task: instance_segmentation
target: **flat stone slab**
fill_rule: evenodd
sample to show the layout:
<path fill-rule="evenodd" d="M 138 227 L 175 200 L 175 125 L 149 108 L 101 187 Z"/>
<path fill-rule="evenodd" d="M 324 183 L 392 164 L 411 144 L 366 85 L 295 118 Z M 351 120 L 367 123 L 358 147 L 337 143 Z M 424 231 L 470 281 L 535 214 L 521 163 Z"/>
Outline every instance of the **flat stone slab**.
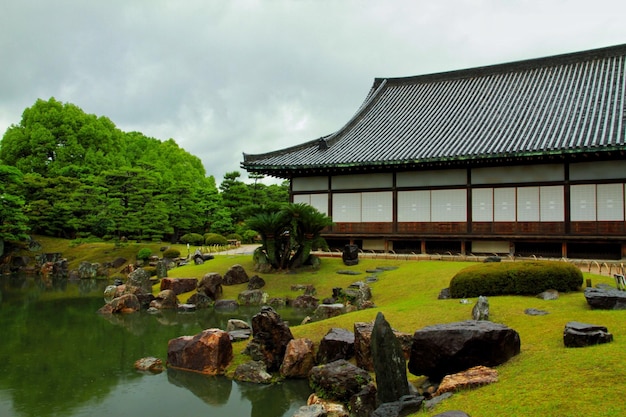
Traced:
<path fill-rule="evenodd" d="M 616 289 L 602 289 L 589 287 L 585 289 L 584 294 L 588 304 L 592 309 L 615 310 L 626 310 L 626 291 L 620 291 Z"/>
<path fill-rule="evenodd" d="M 606 343 L 613 342 L 613 335 L 607 331 L 609 330 L 604 326 L 572 321 L 566 324 L 563 337 L 565 347 L 583 347 Z"/>

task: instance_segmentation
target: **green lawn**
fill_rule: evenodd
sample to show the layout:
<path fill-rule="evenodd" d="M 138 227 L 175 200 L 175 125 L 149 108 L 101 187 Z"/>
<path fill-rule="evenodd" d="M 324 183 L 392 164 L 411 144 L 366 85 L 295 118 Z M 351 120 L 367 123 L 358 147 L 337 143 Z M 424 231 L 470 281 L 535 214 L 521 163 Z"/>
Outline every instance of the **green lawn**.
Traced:
<path fill-rule="evenodd" d="M 521 354 L 498 368 L 500 381 L 492 385 L 457 393 L 430 412 L 422 412 L 415 415 L 430 416 L 449 410 L 460 409 L 476 417 L 529 416 L 623 416 L 626 410 L 626 401 L 623 390 L 626 373 L 626 311 L 594 311 L 589 309 L 582 292 L 562 294 L 558 300 L 546 301 L 533 297 L 511 296 L 489 297 L 491 320 L 502 323 L 518 331 L 521 339 Z M 319 299 L 330 296 L 334 287 L 344 287 L 367 276 L 364 270 L 382 266 L 398 266 L 397 270 L 379 273 L 379 281 L 371 285 L 376 308 L 354 312 L 325 321 L 291 327 L 295 337 L 307 337 L 317 343 L 332 326 L 353 330 L 354 322 L 373 321 L 377 313 L 382 312 L 393 327 L 401 331 L 411 333 L 427 325 L 471 319 L 472 304 L 462 304 L 457 300 L 438 300 L 437 296 L 458 270 L 470 265 L 466 262 L 416 261 L 377 259 L 362 259 L 359 265 L 345 268 L 340 258 L 323 258 L 321 270 L 313 272 L 260 274 L 268 282 L 264 290 L 272 297 L 296 297 L 289 287 L 297 283 L 315 285 Z M 564 348 L 562 338 L 565 323 L 573 320 L 607 326 L 614 337 L 613 343 L 586 348 Z M 168 271 L 170 277 L 201 277 L 208 272 L 224 273 L 232 264 L 241 264 L 250 275 L 254 274 L 251 256 L 216 255 L 215 259 L 199 266 L 189 265 Z M 224 287 L 224 298 L 235 298 L 247 286 L 243 285 Z M 594 285 L 601 282 L 613 284 L 612 277 L 585 274 L 585 279 L 590 278 Z M 550 314 L 543 316 L 529 316 L 523 313 L 526 308 L 546 309 Z M 236 363 L 246 360 L 241 354 L 246 342 L 235 344 Z M 364 272 L 359 276 L 340 275 L 335 271 L 349 269 Z M 410 381 L 420 384 L 421 377 L 410 375 Z M 116 255 L 114 250 L 106 256 Z"/>

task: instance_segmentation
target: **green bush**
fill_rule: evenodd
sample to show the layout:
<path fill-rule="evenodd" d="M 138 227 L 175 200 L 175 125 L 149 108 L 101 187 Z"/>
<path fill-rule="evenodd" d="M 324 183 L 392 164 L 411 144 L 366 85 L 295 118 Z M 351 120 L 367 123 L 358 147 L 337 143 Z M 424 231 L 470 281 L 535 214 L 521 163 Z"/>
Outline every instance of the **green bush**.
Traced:
<path fill-rule="evenodd" d="M 141 267 L 147 272 L 148 272 L 151 277 L 156 275 L 157 274 L 156 267 L 150 266 L 143 266 L 145 267 Z"/>
<path fill-rule="evenodd" d="M 204 239 L 202 235 L 195 233 L 189 233 L 182 236 L 181 235 L 180 241 L 185 244 L 189 244 L 199 246 L 203 245 L 204 241 Z"/>
<path fill-rule="evenodd" d="M 137 254 L 137 256 L 136 256 L 138 260 L 147 260 L 152 254 L 152 250 L 148 248 L 142 248 Z"/>
<path fill-rule="evenodd" d="M 169 248 L 164 251 L 162 256 L 164 257 L 162 258 L 174 259 L 179 257 L 180 255 L 180 251 L 174 248 Z"/>
<path fill-rule="evenodd" d="M 583 282 L 582 272 L 575 266 L 565 262 L 549 261 L 527 261 L 529 262 L 497 263 L 486 263 L 466 268 L 458 272 L 452 279 L 450 283 L 450 293 L 453 298 L 502 295 L 535 295 L 549 289 L 554 289 L 561 292 L 575 291 L 579 289 Z"/>
<path fill-rule="evenodd" d="M 240 242 L 244 241 L 243 240 L 243 238 L 240 234 L 236 233 L 231 233 L 226 236 L 227 240 L 236 240 Z"/>
<path fill-rule="evenodd" d="M 206 233 L 204 236 L 204 244 L 208 246 L 217 245 L 223 246 L 228 244 L 227 238 L 221 235 L 214 233 Z"/>

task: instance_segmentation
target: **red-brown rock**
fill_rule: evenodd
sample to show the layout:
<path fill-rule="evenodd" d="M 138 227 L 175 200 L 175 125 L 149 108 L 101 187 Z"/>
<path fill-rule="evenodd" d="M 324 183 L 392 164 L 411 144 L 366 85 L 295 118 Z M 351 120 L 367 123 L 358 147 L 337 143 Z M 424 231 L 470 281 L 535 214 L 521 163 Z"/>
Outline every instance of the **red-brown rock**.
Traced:
<path fill-rule="evenodd" d="M 198 285 L 198 282 L 196 278 L 162 278 L 160 284 L 160 290 L 172 290 L 177 295 L 192 291 L 196 289 Z"/>
<path fill-rule="evenodd" d="M 493 383 L 498 381 L 498 374 L 497 370 L 483 366 L 476 366 L 465 371 L 450 375 L 445 376 L 441 382 L 435 395 L 437 396 L 447 392 L 454 392 L 463 389 L 481 386 Z"/>
<path fill-rule="evenodd" d="M 98 312 L 102 314 L 130 313 L 133 313 L 140 310 L 141 306 L 139 300 L 136 295 L 132 294 L 125 294 L 121 296 L 116 298 L 115 298 L 100 309 Z"/>
<path fill-rule="evenodd" d="M 283 377 L 292 378 L 307 378 L 310 371 L 315 364 L 315 358 L 313 350 L 314 346 L 312 340 L 305 338 L 299 338 L 289 341 L 287 346 L 284 359 L 280 369 L 280 373 Z"/>
<path fill-rule="evenodd" d="M 232 345 L 228 333 L 219 329 L 206 329 L 195 336 L 183 336 L 175 339 L 171 339 L 168 344 L 167 366 L 172 368 L 193 371 L 208 375 L 218 375 L 223 374 L 225 369 L 233 358 L 233 354 Z"/>

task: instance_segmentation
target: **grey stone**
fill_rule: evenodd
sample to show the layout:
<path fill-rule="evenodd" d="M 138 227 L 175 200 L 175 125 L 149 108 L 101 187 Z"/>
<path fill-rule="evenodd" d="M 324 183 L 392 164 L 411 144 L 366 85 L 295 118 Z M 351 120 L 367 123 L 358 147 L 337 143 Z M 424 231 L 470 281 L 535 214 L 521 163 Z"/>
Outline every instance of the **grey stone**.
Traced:
<path fill-rule="evenodd" d="M 317 353 L 317 361 L 320 365 L 342 359 L 348 360 L 354 356 L 354 333 L 341 328 L 331 328 L 320 342 Z"/>
<path fill-rule="evenodd" d="M 377 396 L 379 403 L 395 402 L 405 395 L 409 395 L 408 382 L 406 371 L 406 362 L 402 348 L 400 343 L 396 337 L 393 330 L 380 311 L 376 317 L 373 328 L 371 340 L 371 352 L 375 371 L 377 390 Z"/>
<path fill-rule="evenodd" d="M 512 357 L 520 353 L 520 337 L 516 331 L 504 325 L 487 321 L 479 321 L 469 320 L 467 321 L 429 326 L 415 332 L 408 366 L 409 371 L 415 375 L 427 375 L 431 380 L 438 381 L 446 375 L 456 373 L 480 365 L 493 367 L 506 362 Z"/>
<path fill-rule="evenodd" d="M 529 308 L 524 310 L 525 314 L 533 316 L 538 316 L 550 314 L 547 311 L 533 308 Z"/>
<path fill-rule="evenodd" d="M 618 289 L 606 290 L 597 288 L 587 287 L 584 292 L 585 297 L 589 306 L 593 309 L 616 310 L 622 310 L 626 309 L 626 292 L 617 290 Z"/>
<path fill-rule="evenodd" d="M 404 417 L 416 413 L 421 410 L 424 397 L 408 395 L 395 402 L 385 403 L 382 404 L 373 412 L 372 417 Z"/>
<path fill-rule="evenodd" d="M 475 305 L 472 310 L 472 316 L 474 320 L 489 320 L 489 303 L 487 297 L 483 296 L 479 296 Z"/>
<path fill-rule="evenodd" d="M 590 324 L 573 321 L 566 323 L 563 338 L 565 347 L 583 347 L 606 343 L 613 342 L 613 335 L 607 331 L 609 330 L 604 326 Z"/>
<path fill-rule="evenodd" d="M 309 375 L 309 384 L 315 391 L 317 395 L 325 399 L 343 402 L 348 402 L 352 396 L 362 391 L 364 387 L 371 382 L 371 377 L 368 372 L 343 359 L 326 364 L 313 367 Z"/>

